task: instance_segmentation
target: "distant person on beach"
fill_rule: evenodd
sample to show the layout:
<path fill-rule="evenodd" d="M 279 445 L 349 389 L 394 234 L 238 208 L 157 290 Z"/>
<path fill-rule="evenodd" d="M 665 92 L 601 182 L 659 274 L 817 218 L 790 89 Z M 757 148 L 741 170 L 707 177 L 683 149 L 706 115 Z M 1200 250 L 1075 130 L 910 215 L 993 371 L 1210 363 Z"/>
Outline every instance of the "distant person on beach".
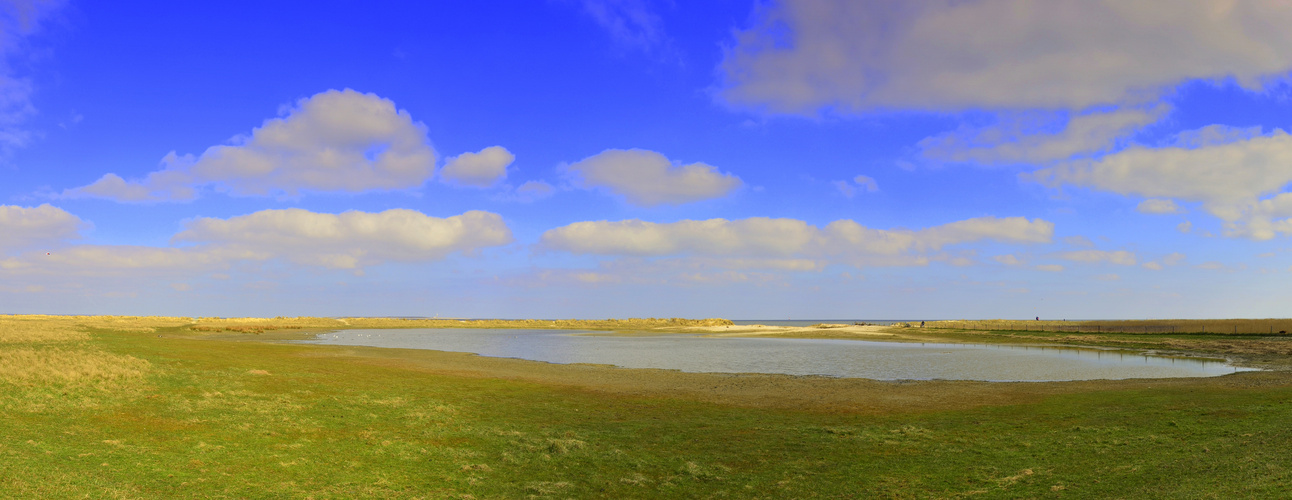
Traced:
<path fill-rule="evenodd" d="M 920 326 L 922 329 L 925 325 L 925 322 L 923 321 L 921 321 Z"/>
<path fill-rule="evenodd" d="M 1039 316 L 1038 316 L 1034 319 L 1037 321 L 1039 321 Z"/>

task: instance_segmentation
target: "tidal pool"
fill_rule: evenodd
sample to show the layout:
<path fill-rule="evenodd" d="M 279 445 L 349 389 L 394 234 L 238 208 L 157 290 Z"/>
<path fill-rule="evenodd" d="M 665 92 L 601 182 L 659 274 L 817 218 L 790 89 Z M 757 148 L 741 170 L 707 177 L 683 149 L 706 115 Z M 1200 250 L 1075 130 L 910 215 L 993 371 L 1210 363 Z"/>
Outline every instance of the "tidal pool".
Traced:
<path fill-rule="evenodd" d="M 515 358 L 556 363 L 591 363 L 633 368 L 673 369 L 687 372 L 760 373 L 846 377 L 886 380 L 1064 381 L 1072 380 L 1189 377 L 1209 377 L 1250 370 L 1218 361 L 1150 356 L 1132 352 L 1038 346 L 885 342 L 827 339 L 805 339 L 714 337 L 691 335 L 593 335 L 565 330 L 484 329 L 368 329 L 329 332 L 302 343 L 421 349 L 475 353 L 483 356 Z"/>

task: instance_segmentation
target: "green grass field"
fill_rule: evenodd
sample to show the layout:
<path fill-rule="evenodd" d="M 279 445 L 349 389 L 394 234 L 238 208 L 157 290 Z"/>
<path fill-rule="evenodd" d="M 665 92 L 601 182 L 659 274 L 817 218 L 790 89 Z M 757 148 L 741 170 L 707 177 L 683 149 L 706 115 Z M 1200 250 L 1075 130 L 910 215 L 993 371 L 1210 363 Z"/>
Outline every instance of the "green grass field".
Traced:
<path fill-rule="evenodd" d="M 999 385 L 1001 391 L 1030 391 L 1031 397 L 999 397 L 989 403 L 850 408 L 846 405 L 801 406 L 770 400 L 738 404 L 658 391 L 605 390 L 570 382 L 548 383 L 439 363 L 428 353 L 416 363 L 401 361 L 399 353 L 365 357 L 364 350 L 232 340 L 192 331 L 173 322 L 161 327 L 86 328 L 66 326 L 67 335 L 13 333 L 33 325 L 0 324 L 12 340 L 0 343 L 0 410 L 0 496 L 35 498 L 357 498 L 967 498 L 1267 498 L 1292 496 L 1292 376 L 1284 372 L 1247 373 L 1210 380 L 1117 383 Z M 885 397 L 930 398 L 927 386 L 954 392 L 960 385 L 932 382 L 876 384 Z M 723 375 L 687 377 L 690 384 L 721 383 Z"/>

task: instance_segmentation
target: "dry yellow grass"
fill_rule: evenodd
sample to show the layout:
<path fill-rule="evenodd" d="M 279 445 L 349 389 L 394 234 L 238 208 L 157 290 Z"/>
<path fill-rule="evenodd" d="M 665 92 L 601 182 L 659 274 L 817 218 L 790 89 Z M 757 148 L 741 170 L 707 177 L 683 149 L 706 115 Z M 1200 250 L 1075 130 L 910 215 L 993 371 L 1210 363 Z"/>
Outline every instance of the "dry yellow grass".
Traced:
<path fill-rule="evenodd" d="M 59 317 L 29 316 L 0 316 L 0 344 L 37 343 L 50 343 L 75 341 L 88 339 L 88 335 L 73 323 Z"/>
<path fill-rule="evenodd" d="M 116 316 L 65 316 L 43 315 L 0 315 L 0 344 L 39 343 L 55 343 L 88 340 L 87 328 L 95 328 L 147 333 L 154 332 L 156 328 L 180 326 L 192 323 L 191 318 Z"/>
<path fill-rule="evenodd" d="M 63 386 L 112 386 L 121 382 L 139 380 L 151 369 L 148 362 L 137 358 L 104 352 L 93 347 L 87 342 L 90 338 L 86 327 L 105 328 L 128 331 L 151 332 L 156 327 L 177 324 L 174 318 L 107 317 L 28 315 L 0 315 L 0 382 L 22 386 L 52 385 Z"/>
<path fill-rule="evenodd" d="M 319 318 L 315 317 L 233 318 L 202 317 L 197 318 L 148 316 L 63 316 L 41 315 L 0 315 L 0 343 L 58 342 L 88 339 L 85 328 L 109 329 L 119 331 L 150 333 L 160 328 L 183 327 L 196 332 L 225 332 L 258 333 L 277 330 L 359 328 L 502 328 L 555 329 L 602 329 L 621 330 L 733 325 L 731 321 L 723 319 L 643 318 L 595 320 L 531 320 L 362 318 Z"/>
<path fill-rule="evenodd" d="M 150 370 L 150 363 L 137 358 L 92 350 L 73 350 L 58 348 L 19 348 L 0 350 L 0 381 L 19 385 L 54 384 L 78 386 L 91 384 L 114 383 L 140 379 Z"/>

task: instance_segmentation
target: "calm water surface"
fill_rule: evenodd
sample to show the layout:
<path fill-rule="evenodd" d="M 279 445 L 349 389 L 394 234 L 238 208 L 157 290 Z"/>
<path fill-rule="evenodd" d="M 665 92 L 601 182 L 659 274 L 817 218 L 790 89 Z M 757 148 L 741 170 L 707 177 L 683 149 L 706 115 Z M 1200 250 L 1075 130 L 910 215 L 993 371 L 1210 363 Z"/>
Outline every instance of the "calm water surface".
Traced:
<path fill-rule="evenodd" d="M 1234 367 L 1223 362 L 1149 356 L 1128 352 L 1085 349 L 990 345 L 880 342 L 848 340 L 711 337 L 684 335 L 633 336 L 589 335 L 585 332 L 509 329 L 378 329 L 370 330 L 345 330 L 322 334 L 304 343 L 423 349 L 476 353 L 483 356 L 516 358 L 557 363 L 597 363 L 632 368 L 674 369 L 688 372 L 767 373 L 864 378 L 882 380 L 926 380 L 1045 381 L 1216 376 L 1249 369 Z"/>

